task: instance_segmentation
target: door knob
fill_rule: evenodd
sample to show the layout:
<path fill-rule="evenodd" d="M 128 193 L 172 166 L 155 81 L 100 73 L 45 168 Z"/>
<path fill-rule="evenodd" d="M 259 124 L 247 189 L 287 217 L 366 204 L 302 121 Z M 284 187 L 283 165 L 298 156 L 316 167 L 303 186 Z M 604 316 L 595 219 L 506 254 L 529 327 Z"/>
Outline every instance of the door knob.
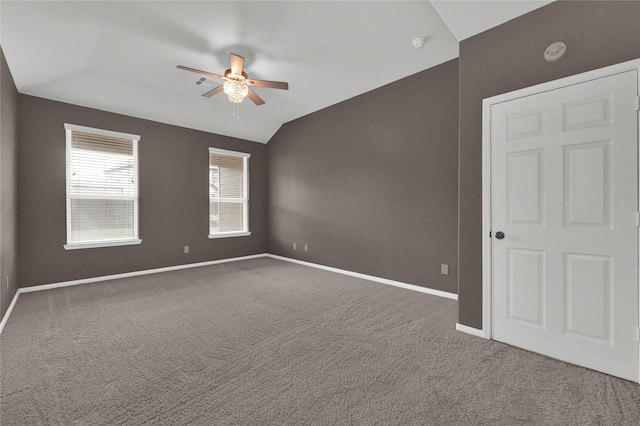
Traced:
<path fill-rule="evenodd" d="M 497 233 L 496 231 L 495 237 L 498 239 L 502 239 L 506 236 L 505 235 L 503 232 L 499 231 Z"/>

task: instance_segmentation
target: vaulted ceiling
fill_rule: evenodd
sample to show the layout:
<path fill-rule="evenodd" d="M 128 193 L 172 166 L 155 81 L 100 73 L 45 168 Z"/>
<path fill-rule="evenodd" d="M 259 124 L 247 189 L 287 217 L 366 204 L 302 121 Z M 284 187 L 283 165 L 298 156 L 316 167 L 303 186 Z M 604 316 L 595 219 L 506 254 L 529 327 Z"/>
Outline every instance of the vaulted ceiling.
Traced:
<path fill-rule="evenodd" d="M 26 94 L 239 138 L 266 143 L 282 124 L 457 57 L 458 42 L 544 5 L 551 1 L 340 1 L 257 1 L 253 2 L 183 1 L 4 1 L 0 2 L 0 42 L 19 92 Z M 210 79 L 196 86 L 199 75 L 176 69 L 178 64 L 222 74 L 229 66 L 230 52 L 245 57 L 245 70 L 250 78 L 290 82 L 288 91 L 254 87 L 255 92 L 267 102 L 260 107 L 247 100 L 240 105 L 240 119 L 232 116 L 232 105 L 223 93 L 207 98 L 200 95 L 220 84 L 220 80 Z M 427 39 L 422 49 L 415 49 L 411 41 L 419 36 Z"/>

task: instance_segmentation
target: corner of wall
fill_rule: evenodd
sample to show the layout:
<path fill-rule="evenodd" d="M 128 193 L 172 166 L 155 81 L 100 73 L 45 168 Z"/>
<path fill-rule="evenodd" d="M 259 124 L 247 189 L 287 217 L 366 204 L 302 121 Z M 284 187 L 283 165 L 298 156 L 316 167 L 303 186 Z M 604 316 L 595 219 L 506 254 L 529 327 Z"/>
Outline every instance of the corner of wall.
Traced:
<path fill-rule="evenodd" d="M 17 292 L 17 222 L 18 218 L 17 205 L 17 146 L 18 142 L 17 123 L 17 101 L 18 93 L 3 51 L 0 46 L 0 90 L 2 94 L 0 108 L 0 242 L 0 317 L 4 317 Z"/>

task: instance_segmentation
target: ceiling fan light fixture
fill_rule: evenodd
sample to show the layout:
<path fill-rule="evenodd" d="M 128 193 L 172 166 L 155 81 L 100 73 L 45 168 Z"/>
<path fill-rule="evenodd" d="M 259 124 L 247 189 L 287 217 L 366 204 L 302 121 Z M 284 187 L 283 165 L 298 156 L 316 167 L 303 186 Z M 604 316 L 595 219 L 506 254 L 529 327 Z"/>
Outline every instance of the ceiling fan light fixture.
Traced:
<path fill-rule="evenodd" d="M 239 104 L 243 102 L 244 98 L 248 95 L 248 85 L 244 79 L 229 79 L 223 83 L 223 92 L 227 95 L 230 102 Z"/>
<path fill-rule="evenodd" d="M 227 95 L 230 102 L 237 105 L 243 102 L 244 98 L 247 97 L 257 106 L 262 105 L 266 102 L 252 90 L 248 86 L 250 85 L 284 90 L 288 90 L 288 82 L 271 81 L 252 79 L 248 79 L 248 75 L 243 70 L 244 58 L 232 53 L 230 55 L 231 68 L 227 69 L 223 75 L 188 67 L 179 64 L 176 68 L 200 74 L 204 79 L 204 76 L 211 77 L 224 81 L 224 83 L 206 92 L 201 96 L 209 98 L 223 91 Z"/>

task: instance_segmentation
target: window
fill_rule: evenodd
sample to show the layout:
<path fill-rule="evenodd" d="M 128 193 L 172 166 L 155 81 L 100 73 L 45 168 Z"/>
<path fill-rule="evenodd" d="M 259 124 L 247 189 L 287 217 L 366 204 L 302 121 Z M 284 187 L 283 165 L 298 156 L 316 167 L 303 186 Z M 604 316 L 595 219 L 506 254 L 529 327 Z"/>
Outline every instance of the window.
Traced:
<path fill-rule="evenodd" d="M 142 243 L 138 236 L 138 146 L 139 136 L 69 124 L 65 124 L 66 134 L 66 156 L 67 244 L 63 247 L 68 250 L 72 249 L 137 244 Z"/>
<path fill-rule="evenodd" d="M 249 154 L 213 148 L 209 148 L 209 238 L 218 238 L 250 235 L 248 224 L 248 166 Z"/>

